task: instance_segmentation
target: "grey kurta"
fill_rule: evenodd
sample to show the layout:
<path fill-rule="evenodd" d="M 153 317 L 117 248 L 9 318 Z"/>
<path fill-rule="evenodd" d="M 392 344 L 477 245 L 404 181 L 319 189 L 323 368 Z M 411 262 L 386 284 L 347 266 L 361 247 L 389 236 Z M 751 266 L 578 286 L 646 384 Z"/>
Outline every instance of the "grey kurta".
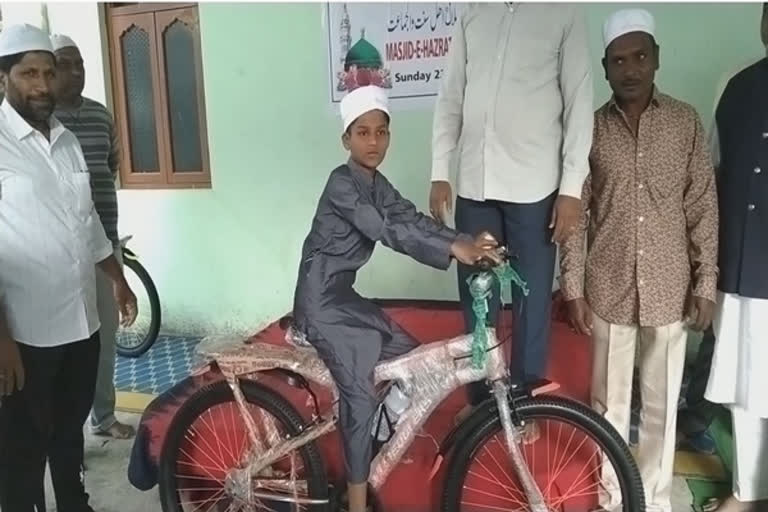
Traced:
<path fill-rule="evenodd" d="M 345 460 L 348 480 L 357 484 L 367 480 L 371 456 L 371 433 L 376 405 L 372 376 L 376 362 L 403 354 L 415 347 L 417 342 L 386 316 L 376 305 L 360 296 L 353 288 L 357 271 L 369 260 L 377 241 L 426 265 L 447 270 L 451 261 L 451 245 L 459 236 L 456 231 L 440 225 L 418 211 L 412 203 L 403 198 L 380 172 L 372 174 L 351 161 L 332 172 L 320 199 L 310 232 L 304 243 L 294 303 L 294 315 L 297 327 L 304 332 L 332 373 L 340 393 L 339 424 L 344 442 Z"/>

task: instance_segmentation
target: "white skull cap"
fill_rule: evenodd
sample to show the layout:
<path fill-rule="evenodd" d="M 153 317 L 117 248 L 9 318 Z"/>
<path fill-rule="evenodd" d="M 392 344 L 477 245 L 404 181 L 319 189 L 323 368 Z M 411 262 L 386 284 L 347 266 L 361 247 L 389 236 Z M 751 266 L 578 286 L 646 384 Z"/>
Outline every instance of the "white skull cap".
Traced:
<path fill-rule="evenodd" d="M 375 110 L 379 110 L 385 113 L 389 116 L 388 99 L 386 92 L 380 87 L 370 85 L 357 88 L 350 92 L 341 100 L 340 109 L 340 113 L 342 118 L 344 131 L 346 131 L 353 122 L 365 113 Z"/>
<path fill-rule="evenodd" d="M 4 28 L 0 33 L 0 57 L 9 56 L 27 52 L 36 51 L 54 52 L 50 38 L 45 32 L 34 26 L 27 24 L 15 24 Z"/>
<path fill-rule="evenodd" d="M 607 49 L 610 44 L 617 38 L 632 32 L 643 32 L 655 37 L 655 21 L 652 15 L 648 11 L 641 9 L 626 9 L 615 12 L 604 22 L 603 31 L 604 49 Z"/>

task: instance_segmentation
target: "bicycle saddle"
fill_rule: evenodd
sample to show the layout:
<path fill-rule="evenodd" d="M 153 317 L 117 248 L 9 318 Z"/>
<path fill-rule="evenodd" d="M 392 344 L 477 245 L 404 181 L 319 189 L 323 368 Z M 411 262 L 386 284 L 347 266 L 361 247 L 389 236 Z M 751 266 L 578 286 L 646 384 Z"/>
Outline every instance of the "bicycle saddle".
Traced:
<path fill-rule="evenodd" d="M 306 337 L 296 326 L 294 318 L 290 315 L 286 315 L 279 320 L 279 327 L 285 331 L 285 340 L 288 344 L 300 349 L 314 349 L 311 344 L 307 341 Z"/>

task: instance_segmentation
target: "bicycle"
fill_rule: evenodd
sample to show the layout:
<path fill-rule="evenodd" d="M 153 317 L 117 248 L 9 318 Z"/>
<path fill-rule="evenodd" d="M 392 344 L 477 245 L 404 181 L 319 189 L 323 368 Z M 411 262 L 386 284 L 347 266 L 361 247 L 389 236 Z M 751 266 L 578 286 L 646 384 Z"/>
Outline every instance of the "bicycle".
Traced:
<path fill-rule="evenodd" d="M 119 355 L 124 357 L 137 358 L 149 350 L 158 338 L 161 322 L 161 311 L 158 292 L 155 285 L 148 272 L 139 261 L 137 255 L 126 246 L 132 237 L 128 236 L 120 240 L 124 267 L 131 271 L 125 273 L 129 285 L 137 297 L 138 316 L 133 325 L 128 328 L 119 327 L 116 337 L 116 350 Z"/>
<path fill-rule="evenodd" d="M 486 360 L 478 367 L 473 360 L 473 335 L 466 335 L 421 346 L 400 357 L 382 362 L 376 367 L 374 380 L 383 395 L 391 385 L 398 385 L 410 399 L 410 405 L 399 418 L 390 437 L 373 458 L 369 482 L 372 498 L 404 454 L 431 413 L 451 392 L 474 381 L 487 381 L 493 395 L 445 438 L 436 457 L 430 479 L 438 473 L 446 457 L 451 457 L 444 481 L 441 508 L 442 512 L 473 512 L 497 510 L 529 510 L 536 512 L 560 510 L 598 510 L 609 501 L 616 511 L 643 512 L 645 508 L 641 477 L 626 444 L 606 420 L 579 402 L 547 394 L 559 387 L 547 380 L 524 386 L 511 386 L 501 342 L 496 339 L 494 329 L 485 328 L 488 344 L 482 349 Z M 335 429 L 338 395 L 329 372 L 302 335 L 289 325 L 286 334 L 287 347 L 260 342 L 230 350 L 226 348 L 235 339 L 207 338 L 200 350 L 209 358 L 204 368 L 221 373 L 226 378 L 205 386 L 183 403 L 170 424 L 159 459 L 159 490 L 163 512 L 200 511 L 259 511 L 306 510 L 312 512 L 336 512 L 338 506 L 315 441 Z M 282 376 L 288 384 L 307 393 L 313 413 L 307 422 L 284 396 L 259 382 L 265 374 Z M 477 292 L 490 291 L 495 275 L 486 267 L 469 283 Z M 321 411 L 310 381 L 331 391 L 334 407 Z M 523 430 L 529 424 L 537 425 L 538 438 L 522 440 Z M 536 446 L 544 448 L 537 453 L 549 456 L 553 451 L 555 465 L 538 461 Z M 589 452 L 592 443 L 605 451 L 601 456 Z M 593 483 L 597 475 L 607 475 L 607 482 Z M 550 421 L 560 422 L 559 428 L 551 428 Z M 239 434 L 234 422 L 243 421 Z M 611 463 L 613 473 L 607 473 L 606 463 Z M 488 491 L 487 486 L 498 490 L 498 495 Z M 199 461 L 192 455 L 204 453 Z"/>

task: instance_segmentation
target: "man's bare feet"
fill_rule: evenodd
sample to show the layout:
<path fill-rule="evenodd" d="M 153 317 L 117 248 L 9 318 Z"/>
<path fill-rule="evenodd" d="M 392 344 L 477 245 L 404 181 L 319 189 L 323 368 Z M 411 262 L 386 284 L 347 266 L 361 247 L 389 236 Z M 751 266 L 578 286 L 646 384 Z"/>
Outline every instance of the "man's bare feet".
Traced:
<path fill-rule="evenodd" d="M 134 427 L 116 421 L 111 427 L 105 430 L 99 430 L 95 432 L 96 435 L 110 437 L 121 440 L 130 439 L 134 437 L 136 433 Z"/>
<path fill-rule="evenodd" d="M 735 498 L 735 496 L 731 495 L 723 501 L 721 505 L 717 508 L 717 512 L 768 512 L 768 500 L 755 501 L 749 502 L 742 502 Z"/>

